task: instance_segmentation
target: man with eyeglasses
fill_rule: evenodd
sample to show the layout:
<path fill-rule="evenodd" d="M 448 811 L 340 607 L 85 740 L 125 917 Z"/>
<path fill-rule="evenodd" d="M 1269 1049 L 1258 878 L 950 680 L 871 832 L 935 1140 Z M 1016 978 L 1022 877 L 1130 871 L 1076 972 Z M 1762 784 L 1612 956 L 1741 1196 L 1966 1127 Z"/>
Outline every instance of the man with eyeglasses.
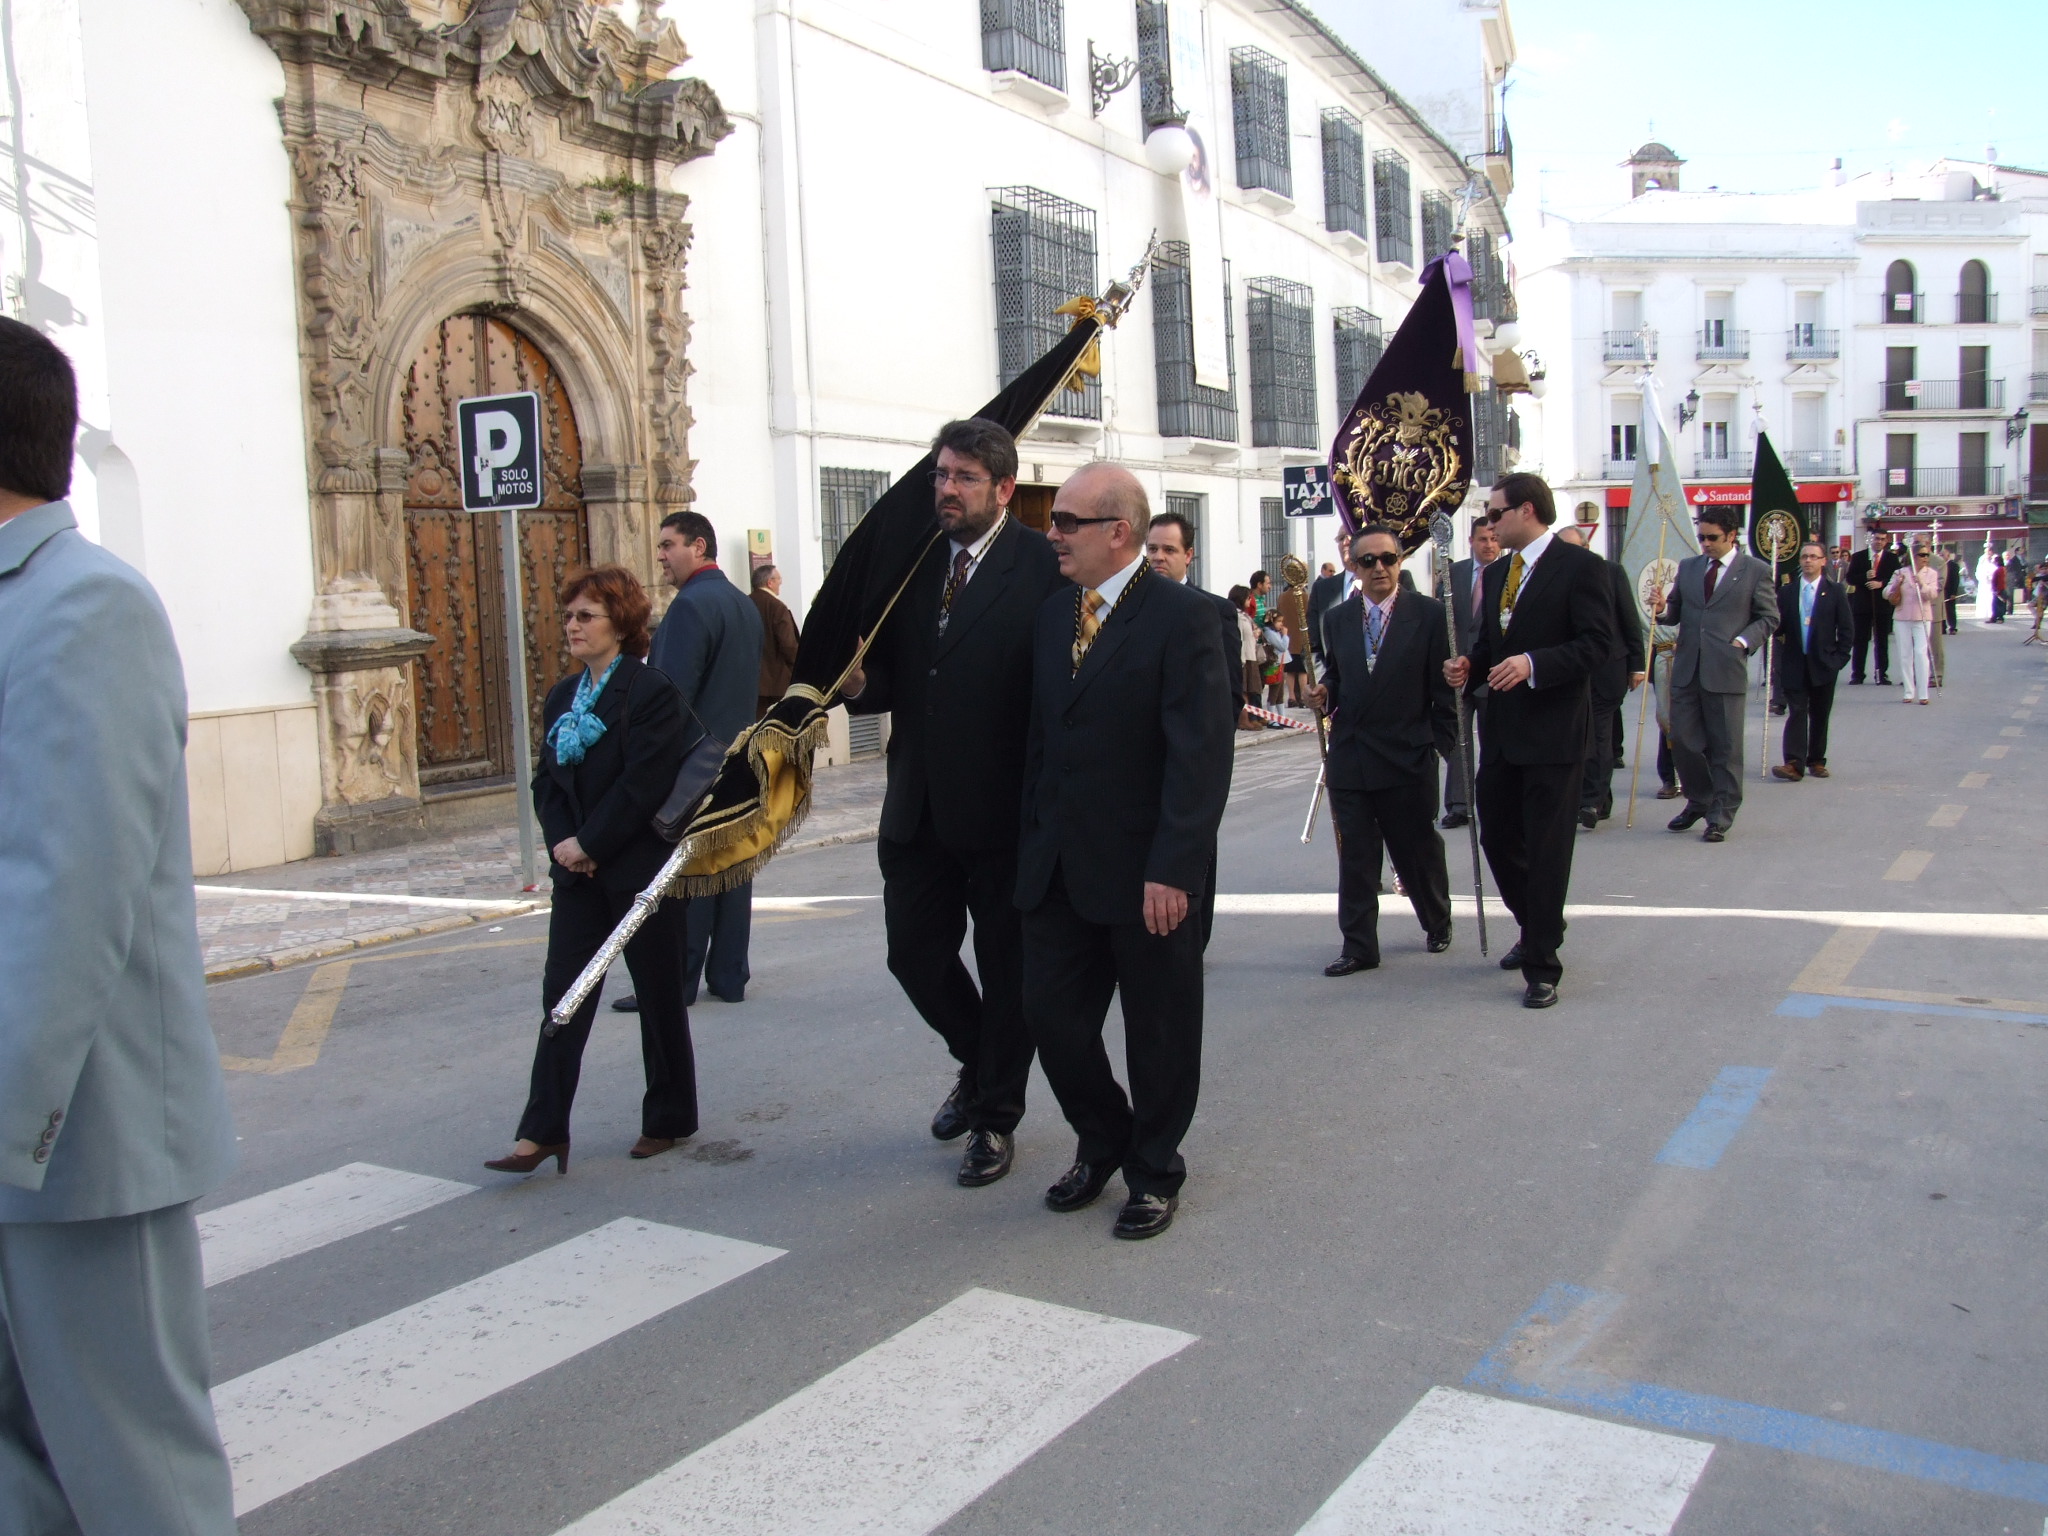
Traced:
<path fill-rule="evenodd" d="M 1323 974 L 1339 978 L 1379 967 L 1378 888 L 1383 851 L 1390 857 L 1423 930 L 1428 953 L 1442 953 L 1451 946 L 1452 924 L 1445 848 L 1435 823 L 1439 758 L 1450 755 L 1457 737 L 1456 695 L 1442 672 L 1450 650 L 1442 604 L 1399 587 L 1398 576 L 1403 558 L 1397 534 L 1384 523 L 1361 527 L 1353 542 L 1353 562 L 1363 586 L 1325 618 L 1325 681 L 1312 692 L 1319 708 L 1334 705 L 1326 776 L 1339 853 L 1338 921 L 1343 949 Z"/>
<path fill-rule="evenodd" d="M 1536 474 L 1518 473 L 1505 476 L 1489 494 L 1487 516 L 1507 557 L 1484 571 L 1480 628 L 1471 655 L 1445 661 L 1446 680 L 1473 693 L 1483 679 L 1481 762 L 1476 789 L 1483 847 L 1500 896 L 1520 926 L 1520 937 L 1500 961 L 1501 968 L 1523 972 L 1525 1008 L 1554 1007 L 1563 970 L 1559 957 L 1590 723 L 1590 678 L 1616 646 L 1611 589 L 1600 562 L 1591 552 L 1554 538 L 1555 502 L 1549 486 Z"/>
<path fill-rule="evenodd" d="M 1705 820 L 1702 842 L 1723 843 L 1743 800 L 1743 726 L 1750 662 L 1776 629 L 1778 610 L 1773 584 L 1773 566 L 1738 549 L 1743 514 L 1731 507 L 1702 507 L 1695 524 L 1701 552 L 1680 562 L 1659 622 L 1678 627 L 1671 672 L 1671 738 L 1686 805 L 1667 827 L 1680 833 Z"/>
<path fill-rule="evenodd" d="M 1187 1170 L 1178 1146 L 1193 1117 L 1199 1090 L 1203 996 L 1202 949 L 1190 905 L 1203 887 L 1228 792 L 1232 753 L 1225 654 L 1214 613 L 1198 593 L 1150 573 L 1141 555 L 1150 506 L 1137 479 L 1121 467 L 1096 462 L 1074 473 L 1055 496 L 1050 539 L 1073 589 L 1056 593 L 1039 607 L 1033 641 L 1034 694 L 1027 745 L 1016 901 L 1024 916 L 1024 1005 L 1045 1074 L 1078 1138 L 1075 1161 L 1044 1197 L 1049 1209 L 1070 1213 L 1093 1203 L 1120 1168 L 1130 1191 L 1113 1235 L 1132 1240 L 1154 1237 L 1171 1225 Z M 1115 1080 L 1100 1038 L 1112 993 L 1121 995 L 1130 1095 Z"/>
<path fill-rule="evenodd" d="M 1034 1049 L 1022 1012 L 1022 927 L 1014 902 L 1021 789 L 1031 682 L 1031 635 L 1039 604 L 1064 582 L 1046 538 L 1007 511 L 1016 488 L 1017 454 L 1012 434 L 994 422 L 977 418 L 946 423 L 935 436 L 934 507 L 940 533 L 843 694 L 854 714 L 892 713 L 887 782 L 876 854 L 883 881 L 888 965 L 914 1008 L 943 1040 L 958 1066 L 956 1079 L 930 1124 L 940 1142 L 969 1137 L 955 1179 L 965 1188 L 991 1185 L 1009 1172 Z M 976 966 L 971 975 L 960 957 L 971 919 Z"/>
<path fill-rule="evenodd" d="M 1795 783 L 1808 776 L 1826 779 L 1829 724 L 1839 674 L 1850 658 L 1855 632 L 1848 592 L 1826 574 L 1826 547 L 1809 539 L 1799 550 L 1800 578 L 1777 591 L 1780 639 L 1776 649 L 1776 672 L 1789 707 L 1783 737 L 1783 764 L 1771 766 L 1773 778 Z"/>

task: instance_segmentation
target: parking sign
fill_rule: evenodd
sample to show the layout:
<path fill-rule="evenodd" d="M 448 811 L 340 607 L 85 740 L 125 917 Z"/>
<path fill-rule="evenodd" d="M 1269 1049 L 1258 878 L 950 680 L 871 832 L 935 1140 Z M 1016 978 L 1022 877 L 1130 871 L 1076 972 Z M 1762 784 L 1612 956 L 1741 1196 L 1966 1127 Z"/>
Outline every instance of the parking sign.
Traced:
<path fill-rule="evenodd" d="M 532 392 L 462 399 L 457 406 L 464 511 L 474 512 L 538 508 L 543 498 L 538 397 Z"/>

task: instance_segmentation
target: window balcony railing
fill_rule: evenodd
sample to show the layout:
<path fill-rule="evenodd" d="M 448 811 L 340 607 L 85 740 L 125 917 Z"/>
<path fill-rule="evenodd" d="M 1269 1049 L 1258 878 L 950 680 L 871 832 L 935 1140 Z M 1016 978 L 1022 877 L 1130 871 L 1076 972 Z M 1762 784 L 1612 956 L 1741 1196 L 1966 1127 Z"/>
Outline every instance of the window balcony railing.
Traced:
<path fill-rule="evenodd" d="M 1967 378 L 1958 380 L 1910 380 L 1886 382 L 1882 387 L 1882 410 L 1887 413 L 1995 410 L 2004 410 L 2005 383 L 2003 379 Z"/>
<path fill-rule="evenodd" d="M 1646 363 L 1658 360 L 1656 331 L 1641 328 L 1633 330 L 1608 331 L 1603 334 L 1603 357 L 1605 361 Z"/>
<path fill-rule="evenodd" d="M 2048 316 L 2048 285 L 2033 287 L 2030 292 L 2030 313 L 2034 316 Z"/>
<path fill-rule="evenodd" d="M 1718 455 L 1696 454 L 1694 462 L 1694 475 L 1701 479 L 1732 479 L 1748 477 L 1752 473 L 1753 463 L 1752 457 L 1747 454 L 1734 454 Z"/>
<path fill-rule="evenodd" d="M 1632 458 L 1619 459 L 1603 458 L 1600 476 L 1603 480 L 1633 480 L 1636 468 L 1636 460 Z"/>
<path fill-rule="evenodd" d="M 1795 449 L 1784 452 L 1783 463 L 1788 473 L 1797 476 L 1839 475 L 1842 467 L 1842 453 L 1840 449 Z"/>
<path fill-rule="evenodd" d="M 1940 497 L 1997 496 L 2004 494 L 2004 465 L 1981 466 L 1889 468 L 1885 471 L 1884 496 L 1889 500 L 1921 500 Z"/>
<path fill-rule="evenodd" d="M 1920 322 L 1924 308 L 1924 295 L 1918 293 L 1888 292 L 1882 296 L 1881 324 L 1916 324 Z"/>
<path fill-rule="evenodd" d="M 1793 361 L 1832 360 L 1840 357 L 1840 331 L 1823 329 L 1811 324 L 1801 323 L 1793 326 L 1787 333 L 1786 360 Z"/>
<path fill-rule="evenodd" d="M 2026 478 L 2025 499 L 2030 503 L 2048 503 L 2048 474 L 2028 474 Z"/>
<path fill-rule="evenodd" d="M 981 0 L 980 8 L 984 49 L 984 67 L 993 73 L 1017 72 L 1057 92 L 1066 91 L 1066 70 L 1063 0 Z"/>
<path fill-rule="evenodd" d="M 1750 356 L 1750 335 L 1748 331 L 1713 325 L 1697 334 L 1696 360 L 1703 361 L 1744 360 Z"/>
<path fill-rule="evenodd" d="M 2029 392 L 2028 398 L 2033 401 L 2048 400 L 2048 372 L 2037 372 L 2030 375 Z"/>
<path fill-rule="evenodd" d="M 1958 293 L 1955 297 L 1956 324 L 1980 324 L 1997 323 L 1997 293 L 1987 292 L 1983 293 Z"/>

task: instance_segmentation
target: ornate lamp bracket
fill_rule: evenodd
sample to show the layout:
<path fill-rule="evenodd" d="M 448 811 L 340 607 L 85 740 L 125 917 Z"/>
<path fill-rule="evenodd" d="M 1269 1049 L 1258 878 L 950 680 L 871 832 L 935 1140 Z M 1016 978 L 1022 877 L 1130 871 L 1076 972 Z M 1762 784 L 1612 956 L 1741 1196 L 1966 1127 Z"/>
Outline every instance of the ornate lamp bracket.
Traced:
<path fill-rule="evenodd" d="M 1088 46 L 1092 116 L 1099 116 L 1113 97 L 1136 80 L 1139 70 L 1138 62 L 1131 59 L 1121 59 L 1106 53 L 1098 53 L 1091 37 Z"/>

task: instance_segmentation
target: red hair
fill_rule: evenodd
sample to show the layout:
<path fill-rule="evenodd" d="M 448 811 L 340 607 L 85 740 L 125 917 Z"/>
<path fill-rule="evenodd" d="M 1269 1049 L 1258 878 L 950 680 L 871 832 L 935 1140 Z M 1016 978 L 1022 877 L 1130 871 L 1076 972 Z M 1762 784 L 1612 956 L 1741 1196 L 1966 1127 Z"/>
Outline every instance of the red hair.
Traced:
<path fill-rule="evenodd" d="M 644 659 L 651 645 L 650 621 L 652 609 L 651 601 L 638 578 L 624 566 L 614 564 L 571 570 L 558 591 L 558 602 L 564 608 L 577 597 L 587 593 L 604 607 L 624 654 Z"/>

